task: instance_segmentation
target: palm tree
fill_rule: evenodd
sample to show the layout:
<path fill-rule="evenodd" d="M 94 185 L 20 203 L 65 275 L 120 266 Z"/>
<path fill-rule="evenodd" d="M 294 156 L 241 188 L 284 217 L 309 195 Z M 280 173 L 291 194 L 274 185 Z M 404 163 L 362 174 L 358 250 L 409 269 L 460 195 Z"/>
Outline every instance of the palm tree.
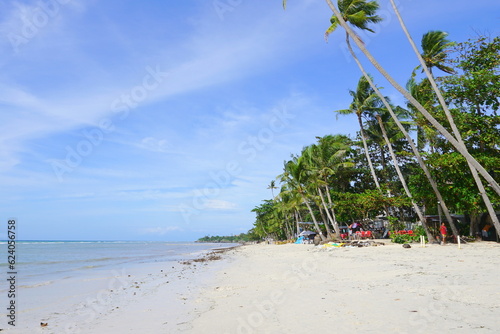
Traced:
<path fill-rule="evenodd" d="M 278 196 L 280 199 L 279 204 L 280 202 L 281 209 L 285 212 L 290 212 L 293 216 L 295 220 L 296 226 L 296 233 L 299 234 L 300 230 L 299 222 L 301 221 L 300 212 L 302 202 L 302 198 L 300 196 L 297 192 L 288 191 L 286 184 L 281 190 Z"/>
<path fill-rule="evenodd" d="M 272 193 L 272 197 L 274 201 L 275 196 L 274 195 L 274 189 L 278 189 L 278 187 L 276 187 L 275 182 L 275 180 L 271 180 L 271 181 L 267 189 L 270 189 Z"/>
<path fill-rule="evenodd" d="M 440 70 L 446 73 L 451 74 L 456 72 L 450 67 L 445 65 L 448 51 L 455 43 L 450 41 L 446 38 L 449 35 L 445 32 L 441 31 L 429 31 L 423 35 L 421 45 L 423 52 L 421 55 L 430 73 L 432 74 L 432 68 L 436 67 Z M 423 66 L 420 65 L 416 68 L 420 68 Z"/>
<path fill-rule="evenodd" d="M 355 114 L 357 117 L 360 130 L 360 134 L 363 144 L 365 155 L 374 181 L 377 188 L 380 192 L 381 189 L 370 155 L 367 144 L 366 136 L 362 120 L 363 114 L 373 112 L 381 108 L 382 105 L 379 99 L 365 77 L 361 77 L 358 83 L 356 91 L 349 90 L 349 92 L 353 99 L 349 108 L 350 109 L 336 110 L 337 113 L 342 114 Z"/>
<path fill-rule="evenodd" d="M 374 31 L 367 26 L 371 23 L 378 23 L 383 19 L 375 14 L 379 8 L 379 5 L 377 1 L 344 0 L 338 0 L 338 7 L 344 21 L 348 22 L 353 26 L 361 30 L 366 30 L 374 33 Z M 333 15 L 330 20 L 331 24 L 330 28 L 325 32 L 325 39 L 340 25 L 340 22 L 336 15 Z M 349 35 L 346 31 L 346 41 L 349 45 Z M 358 36 L 355 37 L 359 40 Z"/>
<path fill-rule="evenodd" d="M 408 198 L 410 198 L 412 205 L 420 220 L 429 240 L 432 240 L 432 235 L 427 225 L 423 214 L 420 208 L 415 201 L 408 187 L 405 179 L 399 167 L 398 161 L 392 147 L 392 145 L 386 132 L 381 116 L 377 115 L 376 117 L 378 121 L 384 138 L 387 146 L 389 150 L 392 160 L 398 176 Z"/>
<path fill-rule="evenodd" d="M 380 162 L 382 167 L 382 171 L 386 170 L 387 163 L 386 158 L 386 141 L 383 135 L 379 122 L 378 117 L 380 117 L 383 123 L 388 136 L 391 140 L 391 143 L 400 147 L 405 139 L 404 135 L 397 126 L 389 112 L 385 108 L 373 113 L 366 114 L 365 128 L 365 132 L 369 141 L 378 148 L 380 156 Z M 407 111 L 399 107 L 392 108 L 398 118 L 406 118 Z M 401 121 L 407 132 L 410 128 L 410 123 L 407 121 Z M 390 100 L 386 97 L 388 101 Z"/>
<path fill-rule="evenodd" d="M 438 133 L 422 115 L 409 103 L 407 105 L 417 129 L 417 146 L 420 150 L 424 150 L 428 146 L 429 150 L 434 154 L 438 140 Z M 426 108 L 426 110 L 433 111 L 435 108 L 436 99 L 434 94 L 427 79 L 423 80 L 418 84 L 413 76 L 407 81 L 406 88 L 410 94 Z"/>
<path fill-rule="evenodd" d="M 429 123 L 441 133 L 466 159 L 489 183 L 492 188 L 500 195 L 500 187 L 494 179 L 474 157 L 472 157 L 463 144 L 462 144 L 441 125 L 419 102 L 400 85 L 389 74 L 376 60 L 366 48 L 364 44 L 359 38 L 353 30 L 347 23 L 342 14 L 335 6 L 331 0 L 325 0 L 334 14 L 339 25 L 344 28 L 348 36 L 352 37 L 355 43 L 358 47 L 372 64 L 390 83 L 397 90 L 427 119 Z M 417 160 L 428 178 L 431 182 L 433 188 L 439 198 L 441 197 L 438 192 L 436 184 L 432 179 L 419 154 L 416 153 Z M 367 13 L 373 13 L 373 11 L 368 7 L 366 11 L 361 11 L 352 23 L 354 26 L 363 27 L 359 22 L 358 18 L 368 17 Z M 368 82 L 371 82 L 359 61 L 353 51 L 348 40 L 348 46 L 352 56 L 366 77 Z M 390 1 L 395 10 L 403 26 L 404 26 L 393 0 Z M 362 0 L 356 2 L 358 8 L 367 2 Z M 409 142 L 414 152 L 418 152 L 410 138 Z M 345 1 L 339 0 L 339 7 L 345 8 Z M 390 106 L 384 102 L 384 104 L 392 114 Z M 372 88 L 377 92 L 377 88 L 371 83 Z M 336 27 L 332 22 L 333 30 L 329 29 L 331 33 Z M 283 5 L 286 9 L 286 0 L 284 0 Z M 383 102 L 383 96 L 377 93 Z M 495 225 L 499 231 L 500 226 Z M 426 66 L 423 67 L 427 74 Z M 480 189 L 481 194 L 485 192 Z M 413 42 L 414 49 L 416 49 Z M 421 58 L 419 54 L 417 56 Z"/>
<path fill-rule="evenodd" d="M 304 158 L 301 156 L 297 157 L 293 157 L 290 161 L 284 163 L 284 172 L 279 176 L 280 180 L 285 186 L 282 192 L 289 193 L 298 193 L 304 203 L 308 209 L 316 229 L 322 240 L 326 240 L 322 233 L 311 206 L 310 203 L 310 197 L 306 187 L 309 181 L 309 176 Z"/>
<path fill-rule="evenodd" d="M 339 11 L 330 0 L 326 1 L 334 13 L 334 15 L 331 20 L 332 24 L 328 30 L 327 35 L 332 32 L 340 25 L 346 30 L 346 41 L 350 52 L 363 74 L 364 78 L 374 92 L 389 112 L 400 129 L 405 135 L 416 156 L 420 166 L 423 168 L 426 175 L 432 183 L 430 174 L 427 169 L 422 159 L 411 138 L 395 114 L 387 100 L 380 92 L 373 82 L 372 78 L 368 75 L 359 61 L 349 42 L 349 36 L 352 37 L 358 47 L 366 54 L 368 52 L 360 39 L 354 32 L 347 23 L 348 22 L 355 27 L 366 30 L 373 31 L 366 26 L 370 22 L 375 23 L 380 21 L 380 18 L 375 14 L 378 9 L 378 3 L 375 1 L 366 2 L 361 0 L 357 1 L 351 0 L 338 0 Z M 419 214 L 419 217 L 427 235 L 429 241 L 435 240 L 427 227 L 425 219 L 423 219 L 423 215 Z M 381 67 L 368 53 L 370 60 L 380 72 Z M 435 185 L 433 187 L 437 192 L 437 186 Z"/>
<path fill-rule="evenodd" d="M 442 34 L 432 33 L 431 37 L 427 37 L 429 50 L 424 49 L 424 54 L 420 55 L 416 46 L 404 23 L 404 22 L 393 0 L 389 0 L 397 16 L 401 26 L 417 57 L 427 77 L 437 96 L 453 132 L 455 138 L 452 138 L 456 144 L 452 143 L 459 152 L 467 159 L 468 165 L 487 209 L 499 236 L 500 234 L 500 223 L 492 204 L 487 194 L 483 182 L 479 176 L 479 172 L 486 179 L 500 196 L 500 186 L 491 176 L 470 154 L 467 149 L 460 133 L 455 123 L 447 105 L 435 81 L 431 71 L 428 65 L 442 67 L 446 56 L 444 49 L 449 43 Z M 431 62 L 424 58 L 425 55 L 434 55 L 434 61 Z M 441 53 L 438 52 L 436 44 L 443 49 Z M 450 138 L 441 131 L 440 132 L 451 142 Z M 453 231 L 456 236 L 456 229 L 452 226 Z M 431 51 L 433 44 L 435 51 Z M 413 104 L 422 112 L 411 100 Z M 451 138 L 452 136 L 448 133 Z"/>
<path fill-rule="evenodd" d="M 458 152 L 464 156 L 490 184 L 500 196 L 500 186 L 494 179 L 476 159 L 472 157 L 465 147 L 438 122 L 432 115 L 399 84 L 392 77 L 376 60 L 371 54 L 343 17 L 341 13 L 330 0 L 326 0 L 328 5 L 338 20 L 338 24 L 344 28 L 349 36 L 352 37 L 354 42 L 372 64 L 390 83 L 398 91 L 423 114 L 430 123 L 456 148 Z M 366 3 L 367 2 L 359 0 L 358 2 Z M 395 7 L 393 0 L 390 1 Z"/>
<path fill-rule="evenodd" d="M 381 18 L 375 14 L 379 7 L 377 1 L 349 0 L 338 0 L 339 9 L 336 8 L 330 0 L 326 2 L 334 13 L 330 21 L 331 25 L 325 35 L 327 36 L 332 32 L 340 25 L 345 29 L 347 46 L 353 58 L 356 62 L 363 74 L 364 78 L 376 95 L 374 99 L 378 96 L 408 140 L 412 149 L 415 153 L 421 167 L 425 168 L 427 177 L 430 178 L 430 174 L 426 168 L 411 138 L 397 118 L 388 102 L 375 85 L 372 79 L 366 72 L 351 47 L 349 37 L 351 37 L 357 45 L 369 59 L 376 68 L 388 78 L 392 85 L 397 84 L 390 76 L 383 73 L 383 69 L 369 53 L 361 40 L 354 32 L 347 23 L 348 22 L 355 27 L 364 30 L 373 31 L 366 26 L 370 23 L 376 23 L 381 21 Z M 421 222 L 424 227 L 429 241 L 435 240 L 427 227 L 425 219 L 422 216 Z M 365 148 L 365 152 L 367 152 L 366 142 L 364 142 Z M 372 175 L 374 175 L 373 167 L 371 165 Z M 437 190 L 437 186 L 433 187 Z M 370 159 L 367 160 L 371 163 Z"/>
<path fill-rule="evenodd" d="M 303 150 L 302 155 L 306 160 L 311 172 L 311 178 L 315 187 L 322 205 L 326 213 L 328 220 L 332 225 L 338 237 L 340 229 L 336 217 L 334 207 L 330 193 L 330 178 L 334 176 L 339 169 L 344 168 L 353 167 L 352 163 L 346 160 L 347 151 L 350 149 L 350 140 L 347 136 L 339 135 L 328 135 L 317 139 L 319 144 L 314 144 L 307 147 Z M 328 234 L 331 234 L 327 223 L 326 225 Z M 328 200 L 328 204 L 326 203 L 325 194 Z"/>

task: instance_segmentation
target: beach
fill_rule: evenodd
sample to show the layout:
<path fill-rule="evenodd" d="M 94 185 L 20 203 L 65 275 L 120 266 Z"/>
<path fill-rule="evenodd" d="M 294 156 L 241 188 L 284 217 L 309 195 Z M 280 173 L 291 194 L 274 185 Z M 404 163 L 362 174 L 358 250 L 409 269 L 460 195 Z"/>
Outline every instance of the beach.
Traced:
<path fill-rule="evenodd" d="M 500 297 L 498 277 L 500 273 L 500 245 L 495 243 L 474 243 L 463 245 L 461 249 L 454 245 L 428 245 L 424 249 L 415 244 L 409 249 L 386 241 L 386 245 L 376 247 L 320 249 L 311 245 L 258 245 L 239 248 L 233 256 L 236 260 L 226 269 L 217 276 L 216 285 L 204 290 L 197 302 L 208 304 L 209 308 L 193 321 L 189 333 L 316 333 L 329 332 L 384 333 L 444 333 L 455 331 L 466 333 L 498 332 Z"/>
<path fill-rule="evenodd" d="M 16 283 L 11 289 L 16 295 L 12 297 L 7 284 L 0 285 L 1 304 L 6 306 L 13 301 L 15 308 L 5 313 L 12 313 L 15 326 L 9 324 L 10 319 L 4 315 L 0 327 L 3 332 L 28 334 L 35 333 L 132 333 L 143 332 L 150 333 L 179 331 L 189 318 L 191 310 L 186 303 L 189 293 L 203 287 L 224 263 L 224 258 L 208 266 L 214 249 L 232 246 L 228 244 L 147 242 L 21 242 L 18 246 L 19 261 L 16 265 Z"/>
<path fill-rule="evenodd" d="M 311 245 L 289 244 L 282 245 L 262 244 L 243 246 L 217 253 L 210 259 L 179 261 L 167 268 L 165 263 L 139 265 L 115 272 L 103 271 L 94 276 L 75 277 L 32 289 L 19 302 L 37 297 L 37 308 L 19 313 L 19 328 L 3 330 L 8 333 L 236 333 L 289 333 L 347 331 L 370 333 L 439 333 L 455 331 L 466 333 L 478 332 L 495 333 L 500 325 L 498 318 L 500 299 L 498 276 L 500 272 L 500 244 L 487 242 L 463 244 L 460 249 L 455 245 L 427 245 L 424 249 L 415 243 L 408 249 L 385 240 L 383 246 L 327 248 Z"/>

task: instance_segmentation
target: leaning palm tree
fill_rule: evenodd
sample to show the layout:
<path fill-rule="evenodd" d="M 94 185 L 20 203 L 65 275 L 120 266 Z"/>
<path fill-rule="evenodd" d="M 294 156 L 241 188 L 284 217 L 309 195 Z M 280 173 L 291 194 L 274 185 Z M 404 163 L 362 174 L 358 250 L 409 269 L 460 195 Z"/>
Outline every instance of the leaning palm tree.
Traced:
<path fill-rule="evenodd" d="M 327 4 L 334 14 L 339 26 L 342 26 L 358 47 L 372 64 L 396 90 L 400 92 L 419 112 L 423 114 L 426 119 L 445 137 L 470 164 L 474 166 L 477 170 L 489 183 L 494 190 L 500 195 L 500 186 L 498 183 L 488 172 L 448 130 L 442 125 L 415 99 L 398 83 L 394 79 L 378 62 L 366 48 L 366 47 L 362 41 L 348 24 L 346 20 L 331 0 L 326 0 Z M 341 3 L 346 2 L 354 3 L 359 5 L 368 3 L 366 1 L 360 0 L 338 0 L 339 8 Z M 355 22 L 360 17 L 367 17 L 366 12 L 361 11 L 357 16 L 355 14 Z M 286 8 L 287 0 L 283 0 L 283 7 Z M 393 0 L 391 0 L 391 3 L 395 9 L 396 7 Z M 369 3 L 375 3 L 378 7 L 378 5 L 374 0 Z M 351 54 L 354 53 L 350 49 Z"/>
<path fill-rule="evenodd" d="M 310 196 L 307 190 L 307 186 L 309 179 L 308 170 L 304 167 L 306 167 L 305 161 L 303 157 L 299 156 L 292 159 L 284 164 L 284 173 L 279 176 L 281 182 L 285 185 L 284 190 L 285 193 L 294 192 L 299 194 L 303 202 L 308 209 L 316 229 L 322 240 L 327 240 L 322 233 L 313 211 L 310 202 Z"/>
<path fill-rule="evenodd" d="M 422 152 L 427 146 L 431 153 L 434 153 L 439 139 L 438 133 L 420 113 L 409 103 L 406 104 L 411 114 L 413 121 L 416 126 L 417 136 L 417 146 Z M 426 78 L 419 83 L 418 84 L 413 76 L 407 81 L 406 88 L 410 94 L 427 109 L 425 110 L 434 111 L 436 99 L 434 94 L 430 88 L 430 83 Z"/>
<path fill-rule="evenodd" d="M 446 55 L 444 51 L 435 56 L 434 62 L 430 62 L 424 57 L 429 54 L 436 53 L 425 49 L 423 55 L 420 54 L 412 38 L 407 29 L 394 1 L 390 0 L 392 6 L 397 16 L 401 26 L 417 57 L 435 93 L 446 116 L 455 137 L 455 141 L 458 146 L 454 145 L 461 154 L 467 159 L 468 165 L 477 186 L 480 194 L 496 229 L 500 237 L 500 222 L 485 189 L 484 185 L 479 175 L 480 172 L 500 196 L 500 186 L 469 153 L 451 114 L 442 94 L 435 81 L 431 71 L 433 66 L 442 67 Z M 430 36 L 434 36 L 434 41 L 427 44 L 437 44 L 443 49 L 447 42 L 442 35 L 434 34 Z M 473 159 L 468 159 L 465 153 Z M 452 226 L 453 231 L 456 235 L 454 227 Z M 481 172 L 483 169 L 486 175 Z M 430 70 L 428 65 L 431 65 Z M 445 136 L 448 140 L 450 139 Z M 431 40 L 431 38 L 426 39 Z"/>
<path fill-rule="evenodd" d="M 376 117 L 380 126 L 381 131 L 384 139 L 389 150 L 393 163 L 394 167 L 396 170 L 397 174 L 406 194 L 411 201 L 412 205 L 420 220 L 424 229 L 429 240 L 432 240 L 432 234 L 429 229 L 427 225 L 422 211 L 415 201 L 408 187 L 405 179 L 399 167 L 399 163 L 392 147 L 392 144 L 387 135 L 383 121 L 380 114 L 376 116 Z"/>
<path fill-rule="evenodd" d="M 336 110 L 337 113 L 342 114 L 355 114 L 357 118 L 360 129 L 360 134 L 363 144 L 365 154 L 373 179 L 378 190 L 381 191 L 381 189 L 372 161 L 367 144 L 367 137 L 364 128 L 362 118 L 365 113 L 369 113 L 379 109 L 382 105 L 379 99 L 365 77 L 361 77 L 358 83 L 356 91 L 349 90 L 349 92 L 353 99 L 348 109 Z"/>
<path fill-rule="evenodd" d="M 421 43 L 422 51 L 421 57 L 432 75 L 432 69 L 435 67 L 442 71 L 446 73 L 451 74 L 456 72 L 450 67 L 446 65 L 447 55 L 449 49 L 456 43 L 449 41 L 446 37 L 449 35 L 445 32 L 441 31 L 429 31 L 423 35 Z M 422 67 L 422 65 L 418 65 L 417 69 Z"/>
<path fill-rule="evenodd" d="M 408 101 L 414 105 L 419 112 L 423 114 L 430 123 L 456 148 L 459 153 L 463 155 L 466 160 L 474 166 L 477 170 L 490 184 L 496 192 L 500 195 L 500 186 L 496 181 L 486 170 L 467 150 L 453 135 L 449 132 L 415 99 L 398 83 L 394 79 L 376 60 L 366 48 L 366 47 L 353 30 L 347 23 L 342 14 L 334 5 L 331 0 L 325 0 L 334 14 L 338 21 L 338 25 L 342 26 L 358 47 L 377 70 L 388 80 L 390 84 L 404 96 Z M 355 2 L 367 3 L 364 1 L 360 0 Z M 344 1 L 339 0 L 339 4 Z M 365 14 L 361 12 L 360 16 Z M 284 0 L 284 4 L 287 2 Z"/>
<path fill-rule="evenodd" d="M 377 1 L 349 0 L 338 0 L 339 9 L 336 8 L 330 0 L 326 1 L 334 13 L 330 21 L 331 25 L 326 33 L 326 37 L 335 30 L 340 25 L 346 30 L 346 40 L 349 51 L 363 74 L 364 78 L 387 109 L 402 132 L 403 132 L 416 156 L 420 166 L 424 169 L 426 176 L 430 179 L 432 179 L 420 155 L 411 138 L 395 114 L 388 102 L 378 89 L 371 78 L 366 72 L 351 47 L 349 37 L 351 37 L 359 48 L 364 52 L 375 67 L 380 71 L 384 70 L 368 52 L 360 39 L 346 22 L 357 28 L 374 32 L 366 26 L 370 23 L 377 23 L 382 19 L 375 14 L 379 7 Z M 421 223 L 425 230 L 429 241 L 435 240 L 427 227 L 425 219 L 421 219 Z M 434 182 L 433 189 L 437 192 L 437 187 Z M 287 3 L 284 0 L 284 5 Z"/>
<path fill-rule="evenodd" d="M 391 76 L 376 60 L 366 48 L 364 44 L 361 40 L 349 25 L 343 15 L 335 6 L 331 0 L 325 0 L 334 14 L 338 22 L 337 26 L 340 25 L 353 40 L 358 47 L 372 64 L 390 83 L 395 88 L 424 116 L 431 125 L 435 128 L 456 148 L 459 153 L 463 155 L 470 164 L 474 166 L 477 170 L 489 183 L 496 192 L 500 195 L 500 187 L 494 179 L 475 158 L 470 155 L 463 145 L 462 145 L 412 96 L 400 85 Z M 413 142 L 407 133 L 405 134 L 412 148 L 415 153 L 420 166 L 422 167 L 434 190 L 438 198 L 441 198 L 437 187 L 419 154 Z M 368 77 L 364 69 L 348 43 L 349 51 L 372 87 L 377 93 L 384 103 L 385 106 L 393 116 L 392 110 L 386 101 L 384 101 L 382 94 L 380 94 L 373 83 Z M 358 18 L 367 17 L 366 12 L 374 12 L 369 7 L 365 13 L 362 9 L 358 15 L 354 15 L 354 21 L 359 21 Z M 339 7 L 346 8 L 345 3 L 352 3 L 353 1 L 346 1 L 338 0 Z M 366 1 L 354 1 L 360 9 L 361 4 L 366 4 Z M 359 22 L 353 22 L 353 25 L 363 27 Z M 283 0 L 283 5 L 286 9 L 286 0 Z M 378 5 L 376 2 L 372 1 L 372 5 Z M 332 23 L 331 28 L 337 27 Z M 335 29 L 329 29 L 331 33 Z M 394 2 L 391 0 L 394 8 Z M 432 236 L 429 240 L 433 240 Z M 397 125 L 401 128 L 403 126 Z"/>
<path fill-rule="evenodd" d="M 349 36 L 351 36 L 358 46 L 363 44 L 360 39 L 350 28 L 346 21 L 355 27 L 361 29 L 371 31 L 366 25 L 371 22 L 375 23 L 380 21 L 380 18 L 375 14 L 378 9 L 378 3 L 375 1 L 368 2 L 360 0 L 338 0 L 339 10 L 338 12 L 331 2 L 327 1 L 329 5 L 333 5 L 334 15 L 330 21 L 332 24 L 326 33 L 327 37 L 332 32 L 340 25 L 346 30 L 346 40 L 349 51 L 363 74 L 364 78 L 375 94 L 383 104 L 407 139 L 413 151 L 430 182 L 432 178 L 425 165 L 419 153 L 407 131 L 399 120 L 386 98 L 381 94 L 379 90 L 373 82 L 372 78 L 367 74 L 353 50 L 349 42 Z M 428 228 L 425 220 L 418 207 L 414 206 L 425 230 L 429 241 L 435 240 L 434 239 Z M 433 185 L 433 189 L 438 192 L 437 185 Z"/>
<path fill-rule="evenodd" d="M 327 217 L 334 229 L 334 233 L 337 238 L 340 230 L 336 217 L 333 203 L 331 197 L 329 184 L 330 180 L 340 169 L 352 167 L 352 163 L 346 160 L 347 151 L 350 147 L 348 143 L 351 140 L 347 137 L 342 135 L 328 135 L 317 139 L 319 143 L 308 146 L 303 150 L 302 155 L 306 160 L 311 172 L 312 183 L 316 188 L 315 190 L 318 194 L 318 198 L 321 200 L 319 204 L 323 206 Z M 332 234 L 328 227 L 328 224 L 326 224 L 328 235 Z"/>
<path fill-rule="evenodd" d="M 383 135 L 381 127 L 380 128 L 378 117 L 380 117 L 383 123 L 388 136 L 393 144 L 400 146 L 405 139 L 404 135 L 397 126 L 388 111 L 385 108 L 380 110 L 375 113 L 371 113 L 366 116 L 365 125 L 365 131 L 368 139 L 379 151 L 380 159 L 380 163 L 382 167 L 382 170 L 386 170 L 387 165 L 386 152 L 387 143 Z M 399 107 L 394 107 L 393 109 L 398 119 L 402 119 L 406 117 L 407 111 Z M 411 124 L 407 121 L 400 120 L 407 132 L 408 130 L 409 132 Z"/>

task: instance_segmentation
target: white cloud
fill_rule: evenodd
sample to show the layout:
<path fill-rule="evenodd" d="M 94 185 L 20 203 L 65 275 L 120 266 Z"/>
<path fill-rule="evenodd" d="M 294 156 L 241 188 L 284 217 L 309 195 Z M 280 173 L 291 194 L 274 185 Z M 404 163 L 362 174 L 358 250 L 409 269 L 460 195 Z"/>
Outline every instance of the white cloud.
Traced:
<path fill-rule="evenodd" d="M 153 137 L 147 137 L 142 139 L 140 144 L 139 145 L 141 148 L 155 152 L 168 152 L 172 147 L 167 142 L 167 140 L 163 139 L 157 139 Z"/>
<path fill-rule="evenodd" d="M 209 199 L 211 200 L 207 200 L 204 202 L 204 206 L 206 209 L 215 210 L 233 210 L 237 208 L 237 204 L 223 200 L 215 199 Z"/>
<path fill-rule="evenodd" d="M 177 226 L 171 226 L 161 227 L 157 226 L 159 227 L 154 227 L 144 228 L 140 230 L 140 233 L 143 234 L 164 235 L 170 233 L 170 232 L 183 231 L 183 229 Z"/>

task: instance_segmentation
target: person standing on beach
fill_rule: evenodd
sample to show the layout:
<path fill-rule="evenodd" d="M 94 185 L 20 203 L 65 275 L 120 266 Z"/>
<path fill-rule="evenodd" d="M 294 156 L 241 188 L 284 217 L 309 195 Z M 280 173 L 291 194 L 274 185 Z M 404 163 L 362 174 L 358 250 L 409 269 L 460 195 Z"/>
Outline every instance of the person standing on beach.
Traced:
<path fill-rule="evenodd" d="M 447 232 L 447 226 L 446 228 L 444 221 L 441 225 L 440 229 L 440 233 L 442 238 L 441 244 L 444 245 L 446 240 Z"/>

